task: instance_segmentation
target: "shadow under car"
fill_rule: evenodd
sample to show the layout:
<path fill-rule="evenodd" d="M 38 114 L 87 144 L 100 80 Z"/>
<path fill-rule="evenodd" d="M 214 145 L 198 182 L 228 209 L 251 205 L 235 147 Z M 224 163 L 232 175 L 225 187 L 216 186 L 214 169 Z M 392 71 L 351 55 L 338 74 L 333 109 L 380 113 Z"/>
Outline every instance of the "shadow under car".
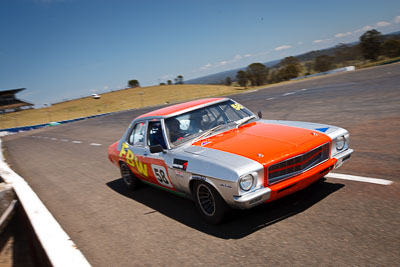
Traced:
<path fill-rule="evenodd" d="M 308 187 L 300 191 L 288 196 L 270 203 L 263 204 L 251 209 L 245 210 L 232 210 L 220 225 L 211 225 L 205 222 L 197 210 L 194 202 L 190 200 L 150 186 L 144 185 L 134 191 L 129 190 L 125 185 L 122 178 L 112 181 L 108 182 L 107 186 L 118 193 L 141 203 L 158 212 L 183 224 L 197 230 L 216 237 L 224 239 L 239 239 L 247 236 L 263 228 L 302 212 L 343 187 L 343 184 L 327 182 L 324 178 Z"/>

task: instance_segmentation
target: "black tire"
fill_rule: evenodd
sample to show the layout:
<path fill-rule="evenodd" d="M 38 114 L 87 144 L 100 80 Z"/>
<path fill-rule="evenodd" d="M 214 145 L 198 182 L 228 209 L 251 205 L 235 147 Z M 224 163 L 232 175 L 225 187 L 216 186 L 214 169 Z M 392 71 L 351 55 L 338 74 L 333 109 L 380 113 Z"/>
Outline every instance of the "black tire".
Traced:
<path fill-rule="evenodd" d="M 194 186 L 194 196 L 196 205 L 202 216 L 208 223 L 213 224 L 219 224 L 223 219 L 225 215 L 229 209 L 227 205 L 220 195 L 213 186 L 207 183 L 202 181 L 197 181 Z"/>
<path fill-rule="evenodd" d="M 133 174 L 129 168 L 126 163 L 121 162 L 120 165 L 120 170 L 122 178 L 126 186 L 131 190 L 137 189 L 140 183 L 140 180 Z"/>

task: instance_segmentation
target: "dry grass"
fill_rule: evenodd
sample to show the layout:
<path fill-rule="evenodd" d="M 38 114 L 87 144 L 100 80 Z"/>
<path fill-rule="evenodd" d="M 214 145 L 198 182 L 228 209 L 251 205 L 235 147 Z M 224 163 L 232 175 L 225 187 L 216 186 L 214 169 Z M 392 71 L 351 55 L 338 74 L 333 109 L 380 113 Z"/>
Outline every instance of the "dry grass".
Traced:
<path fill-rule="evenodd" d="M 55 104 L 50 107 L 22 111 L 14 113 L 1 114 L 0 119 L 0 129 L 22 126 L 32 125 L 81 117 L 102 113 L 138 108 L 166 103 L 174 103 L 192 99 L 233 94 L 246 90 L 240 87 L 236 87 L 219 85 L 187 85 L 171 85 L 131 88 L 108 93 L 102 94 L 100 99 L 95 99 L 88 97 Z"/>

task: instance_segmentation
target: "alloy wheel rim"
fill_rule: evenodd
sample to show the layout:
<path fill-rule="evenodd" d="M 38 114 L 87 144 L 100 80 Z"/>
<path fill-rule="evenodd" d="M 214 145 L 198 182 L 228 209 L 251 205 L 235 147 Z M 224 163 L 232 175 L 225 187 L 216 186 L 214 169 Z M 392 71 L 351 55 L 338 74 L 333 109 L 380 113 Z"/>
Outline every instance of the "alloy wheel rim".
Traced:
<path fill-rule="evenodd" d="M 121 168 L 122 176 L 124 180 L 125 183 L 129 185 L 131 185 L 132 181 L 131 174 L 127 166 L 126 165 L 122 165 Z"/>
<path fill-rule="evenodd" d="M 208 187 L 202 184 L 198 186 L 197 193 L 198 201 L 200 205 L 200 207 L 204 214 L 208 216 L 213 216 L 215 213 L 215 201 L 212 193 Z"/>

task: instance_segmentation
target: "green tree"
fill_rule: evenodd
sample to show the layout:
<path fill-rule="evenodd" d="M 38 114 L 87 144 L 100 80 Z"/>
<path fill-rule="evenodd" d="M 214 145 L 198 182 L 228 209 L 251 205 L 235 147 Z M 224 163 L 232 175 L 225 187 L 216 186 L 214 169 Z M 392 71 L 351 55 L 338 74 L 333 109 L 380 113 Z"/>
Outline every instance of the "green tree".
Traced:
<path fill-rule="evenodd" d="M 182 75 L 178 75 L 176 79 L 175 77 L 175 84 L 184 84 L 183 80 L 183 76 Z"/>
<path fill-rule="evenodd" d="M 292 56 L 288 56 L 290 57 L 285 57 L 282 61 L 281 59 L 280 65 L 281 67 L 284 66 L 291 64 L 299 64 L 299 60 Z"/>
<path fill-rule="evenodd" d="M 245 71 L 241 70 L 239 72 L 238 70 L 236 77 L 238 80 L 238 84 L 243 87 L 247 85 L 248 81 L 247 73 Z"/>
<path fill-rule="evenodd" d="M 310 74 L 312 71 L 314 66 L 313 62 L 306 62 L 304 65 L 306 69 L 307 72 L 306 75 L 310 75 Z"/>
<path fill-rule="evenodd" d="M 248 79 L 251 81 L 251 85 L 254 86 L 259 86 L 265 84 L 265 82 L 266 82 L 269 70 L 266 66 L 260 63 L 253 63 L 249 65 L 246 70 Z"/>
<path fill-rule="evenodd" d="M 298 77 L 298 76 L 302 69 L 302 67 L 298 59 L 297 59 L 292 56 L 291 56 L 283 59 L 280 63 L 281 69 L 280 67 L 279 74 L 280 78 L 284 80 L 287 80 Z"/>
<path fill-rule="evenodd" d="M 128 83 L 128 87 L 132 88 L 139 87 L 140 85 L 138 80 L 129 80 Z"/>
<path fill-rule="evenodd" d="M 274 69 L 270 72 L 269 77 L 269 83 L 277 83 L 282 81 L 281 77 L 280 76 L 279 69 Z"/>
<path fill-rule="evenodd" d="M 382 51 L 385 56 L 390 57 L 396 57 L 400 56 L 400 40 L 390 39 L 384 42 L 382 46 Z"/>
<path fill-rule="evenodd" d="M 361 59 L 362 57 L 361 49 L 359 44 L 355 45 L 349 45 L 341 43 L 336 46 L 335 47 L 335 60 L 334 58 L 335 63 L 340 63 L 345 64 L 347 61 Z"/>
<path fill-rule="evenodd" d="M 335 66 L 333 62 L 334 62 L 334 58 L 330 56 L 326 55 L 321 55 L 315 58 L 314 66 L 314 70 L 318 72 L 324 72 L 334 68 Z"/>
<path fill-rule="evenodd" d="M 383 38 L 380 32 L 374 29 L 364 33 L 360 38 L 360 43 L 362 51 L 362 53 L 365 59 L 376 61 L 378 57 L 381 53 L 381 49 L 383 40 Z"/>
<path fill-rule="evenodd" d="M 339 63 L 343 63 L 347 61 L 352 59 L 351 49 L 349 45 L 341 43 L 335 46 L 335 62 Z"/>
<path fill-rule="evenodd" d="M 230 77 L 226 77 L 225 81 L 225 85 L 230 86 L 232 85 L 232 81 Z"/>
<path fill-rule="evenodd" d="M 172 80 L 168 80 L 167 83 L 168 85 L 172 85 Z"/>

